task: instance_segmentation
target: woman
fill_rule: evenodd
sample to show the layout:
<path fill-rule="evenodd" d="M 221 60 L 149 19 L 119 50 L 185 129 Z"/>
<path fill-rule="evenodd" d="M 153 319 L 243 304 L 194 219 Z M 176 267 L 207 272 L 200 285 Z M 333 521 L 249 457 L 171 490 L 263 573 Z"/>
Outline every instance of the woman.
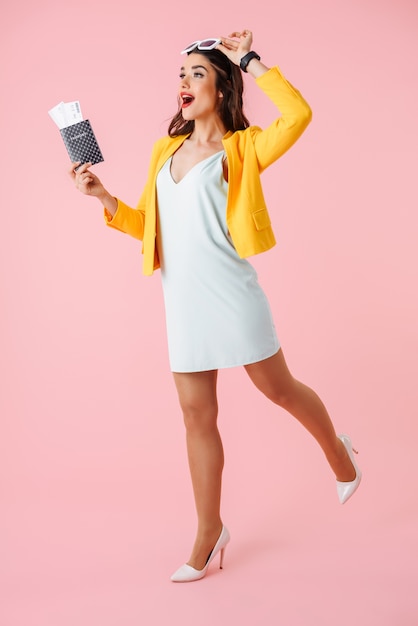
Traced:
<path fill-rule="evenodd" d="M 293 378 L 288 369 L 277 338 L 268 303 L 258 283 L 256 273 L 245 257 L 270 249 L 275 242 L 260 183 L 260 173 L 287 150 L 303 132 L 311 118 L 311 110 L 301 95 L 283 76 L 277 66 L 269 69 L 252 49 L 252 32 L 245 30 L 220 39 L 196 41 L 181 52 L 185 54 L 180 73 L 178 112 L 170 124 L 169 135 L 155 142 L 147 183 L 137 208 L 133 209 L 111 195 L 89 168 L 91 164 L 73 164 L 70 174 L 81 192 L 98 198 L 104 206 L 107 224 L 143 241 L 144 273 L 148 275 L 161 266 L 166 312 L 170 362 L 185 422 L 188 457 L 198 519 L 197 535 L 189 561 L 173 574 L 172 581 L 185 582 L 203 578 L 218 551 L 222 561 L 229 534 L 221 519 L 220 508 L 223 449 L 217 426 L 217 403 L 216 386 L 218 369 L 242 365 L 257 388 L 273 402 L 291 413 L 317 440 L 336 476 L 339 500 L 342 504 L 355 492 L 361 480 L 361 473 L 355 462 L 350 438 L 345 435 L 337 436 L 324 405 L 314 391 Z M 277 105 L 282 115 L 265 130 L 250 125 L 242 110 L 243 71 L 251 75 L 261 90 Z"/>

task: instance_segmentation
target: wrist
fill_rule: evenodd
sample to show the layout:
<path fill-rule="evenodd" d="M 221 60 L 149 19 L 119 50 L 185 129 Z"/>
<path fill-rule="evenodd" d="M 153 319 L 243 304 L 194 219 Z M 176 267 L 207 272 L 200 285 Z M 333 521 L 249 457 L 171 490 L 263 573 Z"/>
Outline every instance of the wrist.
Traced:
<path fill-rule="evenodd" d="M 112 215 L 116 212 L 118 203 L 116 198 L 109 193 L 110 192 L 105 191 L 104 193 L 97 196 L 98 200 L 102 203 L 103 207 L 108 210 L 108 212 L 112 214 Z"/>
<path fill-rule="evenodd" d="M 243 72 L 247 73 L 248 69 L 247 70 L 249 63 L 254 59 L 258 59 L 256 60 L 260 61 L 260 56 L 254 51 L 250 51 L 244 55 L 241 59 L 239 64 L 240 68 Z"/>

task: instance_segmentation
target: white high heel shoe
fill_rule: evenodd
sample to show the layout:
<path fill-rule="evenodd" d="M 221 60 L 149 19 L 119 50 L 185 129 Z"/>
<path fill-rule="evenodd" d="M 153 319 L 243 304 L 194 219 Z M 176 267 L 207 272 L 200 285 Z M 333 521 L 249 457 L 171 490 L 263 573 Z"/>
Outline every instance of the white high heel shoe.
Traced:
<path fill-rule="evenodd" d="M 224 525 L 217 542 L 209 556 L 205 566 L 202 570 L 198 570 L 187 564 L 182 565 L 171 577 L 171 581 L 176 582 L 190 582 L 203 578 L 206 574 L 210 564 L 219 551 L 220 553 L 220 569 L 222 569 L 225 549 L 230 539 L 230 535 L 228 530 Z"/>
<path fill-rule="evenodd" d="M 339 499 L 340 503 L 343 504 L 352 496 L 359 486 L 361 481 L 362 476 L 362 472 L 358 467 L 355 460 L 353 452 L 357 454 L 359 453 L 353 448 L 351 440 L 349 436 L 344 434 L 340 434 L 338 438 L 342 441 L 345 447 L 356 472 L 356 476 L 354 480 L 349 482 L 337 481 L 337 492 Z"/>

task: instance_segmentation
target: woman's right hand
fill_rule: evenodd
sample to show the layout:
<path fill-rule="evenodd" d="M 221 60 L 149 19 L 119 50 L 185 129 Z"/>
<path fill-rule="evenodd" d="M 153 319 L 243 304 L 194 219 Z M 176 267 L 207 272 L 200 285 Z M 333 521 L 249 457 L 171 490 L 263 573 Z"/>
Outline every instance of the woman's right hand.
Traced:
<path fill-rule="evenodd" d="M 91 163 L 87 163 L 80 165 L 80 162 L 74 162 L 69 173 L 69 174 L 78 190 L 83 193 L 99 199 L 109 214 L 113 216 L 116 213 L 118 204 L 116 198 L 111 195 L 104 187 L 99 178 L 88 169 L 93 165 Z"/>
<path fill-rule="evenodd" d="M 84 194 L 96 197 L 104 196 L 106 192 L 99 178 L 88 169 L 93 165 L 90 163 L 86 163 L 80 166 L 80 162 L 72 163 L 72 167 L 69 171 L 69 175 L 73 180 L 78 190 Z"/>

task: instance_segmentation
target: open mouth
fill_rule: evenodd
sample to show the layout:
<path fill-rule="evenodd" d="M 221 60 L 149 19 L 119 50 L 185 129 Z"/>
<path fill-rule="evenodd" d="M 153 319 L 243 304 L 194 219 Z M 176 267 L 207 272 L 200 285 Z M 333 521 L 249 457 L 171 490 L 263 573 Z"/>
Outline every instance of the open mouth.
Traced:
<path fill-rule="evenodd" d="M 194 97 L 189 94 L 181 94 L 182 108 L 186 108 L 194 101 Z"/>

